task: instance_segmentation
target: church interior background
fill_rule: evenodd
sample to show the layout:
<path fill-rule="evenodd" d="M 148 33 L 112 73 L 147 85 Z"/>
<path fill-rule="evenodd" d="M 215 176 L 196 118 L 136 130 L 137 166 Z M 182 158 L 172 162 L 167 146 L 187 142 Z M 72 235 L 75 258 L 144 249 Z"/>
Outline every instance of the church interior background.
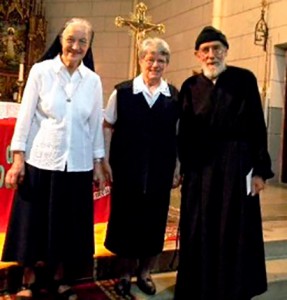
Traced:
<path fill-rule="evenodd" d="M 194 55 L 194 43 L 198 34 L 205 25 L 212 25 L 223 31 L 227 36 L 230 46 L 227 59 L 228 64 L 248 68 L 256 75 L 261 93 L 268 134 L 268 144 L 275 176 L 270 182 L 275 187 L 279 185 L 284 188 L 287 181 L 287 119 L 286 115 L 287 103 L 286 67 L 287 63 L 287 20 L 286 16 L 287 0 L 242 0 L 238 1 L 220 0 L 143 0 L 146 6 L 145 21 L 153 30 L 148 31 L 146 35 L 163 37 L 171 46 L 171 60 L 166 73 L 166 79 L 180 89 L 182 82 L 194 72 L 200 71 L 198 63 Z M 135 20 L 136 7 L 142 2 L 134 0 L 1 0 L 0 5 L 0 119 L 4 104 L 19 106 L 24 85 L 31 66 L 51 43 L 67 19 L 74 17 L 84 17 L 92 23 L 95 32 L 93 51 L 96 72 L 100 75 L 103 83 L 105 104 L 115 84 L 135 75 L 135 45 L 137 37 L 135 32 L 129 24 L 119 24 L 120 20 Z M 277 230 L 286 239 L 287 208 L 286 204 L 287 192 L 271 188 L 263 196 L 263 215 L 265 232 L 272 240 L 271 233 L 274 229 L 275 219 L 281 217 Z M 173 191 L 172 202 L 179 204 L 179 191 Z M 286 243 L 284 250 L 277 241 L 282 253 L 286 253 Z M 275 202 L 269 203 L 270 197 L 274 198 Z M 3 180 L 0 175 L 0 187 Z"/>
<path fill-rule="evenodd" d="M 177 0 L 147 0 L 143 2 L 147 7 L 146 15 L 147 21 L 156 24 L 164 24 L 165 32 L 154 31 L 148 32 L 148 36 L 159 35 L 169 43 L 172 52 L 171 59 L 166 75 L 167 80 L 179 88 L 183 80 L 199 69 L 198 64 L 193 54 L 195 38 L 204 25 L 212 25 L 220 29 L 226 34 L 230 44 L 227 63 L 248 68 L 255 73 L 262 93 L 262 100 L 268 129 L 269 145 L 275 176 L 271 181 L 275 183 L 287 183 L 287 163 L 284 159 L 287 150 L 284 146 L 287 134 L 285 117 L 286 87 L 286 72 L 287 20 L 285 14 L 287 4 L 286 0 L 244 0 L 240 1 L 220 0 L 181 0 L 179 5 Z M 104 98 L 106 102 L 115 84 L 132 76 L 134 60 L 134 33 L 128 26 L 117 27 L 114 20 L 119 16 L 130 19 L 137 5 L 142 1 L 130 0 L 56 0 L 5 0 L 0 3 L 0 85 L 1 101 L 18 101 L 21 95 L 21 87 L 24 83 L 31 65 L 52 41 L 66 20 L 76 16 L 87 18 L 92 23 L 95 33 L 93 48 L 96 72 L 102 77 L 104 91 Z M 255 44 L 255 26 L 263 17 L 269 30 L 265 40 L 266 44 Z M 22 62 L 24 66 L 24 81 L 22 85 L 19 81 L 19 67 Z"/>
<path fill-rule="evenodd" d="M 11 101 L 18 102 L 20 101 L 25 79 L 32 65 L 41 55 L 45 49 L 46 31 L 46 22 L 43 10 L 43 0 L 37 0 L 19 1 L 17 0 L 8 0 L 0 2 L 0 90 L 0 101 Z"/>

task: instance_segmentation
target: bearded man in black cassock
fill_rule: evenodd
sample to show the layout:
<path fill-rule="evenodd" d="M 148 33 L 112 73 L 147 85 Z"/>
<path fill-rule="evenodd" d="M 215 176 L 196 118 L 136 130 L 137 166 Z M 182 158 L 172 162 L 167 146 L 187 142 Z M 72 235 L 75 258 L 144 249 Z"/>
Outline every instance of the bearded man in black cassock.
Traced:
<path fill-rule="evenodd" d="M 182 85 L 179 96 L 183 110 L 179 127 L 179 151 L 183 178 L 180 223 L 180 239 L 179 264 L 175 292 L 175 300 L 247 300 L 266 291 L 267 286 L 259 193 L 264 187 L 265 180 L 272 177 L 271 163 L 267 148 L 267 133 L 256 78 L 249 70 L 225 65 L 229 45 L 224 33 L 208 25 L 200 33 L 195 44 L 195 53 L 201 64 L 203 72 L 190 77 Z"/>

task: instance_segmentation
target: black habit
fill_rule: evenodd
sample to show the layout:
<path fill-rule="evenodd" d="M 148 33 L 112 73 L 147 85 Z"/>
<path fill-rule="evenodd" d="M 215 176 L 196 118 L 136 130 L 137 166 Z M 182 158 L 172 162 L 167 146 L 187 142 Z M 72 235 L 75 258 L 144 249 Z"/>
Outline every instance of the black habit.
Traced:
<path fill-rule="evenodd" d="M 25 164 L 25 175 L 23 184 L 19 184 L 18 190 L 16 190 L 5 240 L 2 257 L 2 261 L 16 261 L 25 267 L 34 266 L 40 261 L 44 262 L 48 270 L 53 274 L 59 263 L 63 263 L 65 274 L 65 279 L 72 281 L 83 278 L 92 278 L 93 274 L 94 239 L 93 224 L 93 191 L 92 187 L 93 177 L 93 171 L 75 172 L 57 171 L 43 170 L 27 164 Z"/>
<path fill-rule="evenodd" d="M 176 158 L 176 127 L 179 114 L 177 96 L 178 92 L 173 86 L 168 85 L 172 96 L 168 97 L 161 94 L 153 106 L 149 107 L 142 93 L 133 94 L 132 81 L 128 81 L 117 86 L 117 118 L 112 136 L 110 152 L 110 162 L 113 173 L 113 181 L 111 195 L 111 209 L 105 244 L 106 248 L 120 256 L 130 258 L 142 258 L 156 255 L 162 251 L 169 204 Z"/>
<path fill-rule="evenodd" d="M 267 136 L 262 107 L 255 76 L 248 70 L 235 67 L 228 67 L 225 71 L 220 74 L 215 84 L 200 73 L 189 78 L 183 83 L 179 97 L 183 110 L 179 126 L 179 152 L 183 175 L 182 198 L 180 213 L 180 240 L 179 263 L 175 294 L 175 300 L 244 300 L 265 292 L 267 287 L 259 196 L 248 195 L 246 175 L 252 170 L 252 175 L 261 176 L 264 180 L 272 177 L 271 163 L 267 148 Z"/>

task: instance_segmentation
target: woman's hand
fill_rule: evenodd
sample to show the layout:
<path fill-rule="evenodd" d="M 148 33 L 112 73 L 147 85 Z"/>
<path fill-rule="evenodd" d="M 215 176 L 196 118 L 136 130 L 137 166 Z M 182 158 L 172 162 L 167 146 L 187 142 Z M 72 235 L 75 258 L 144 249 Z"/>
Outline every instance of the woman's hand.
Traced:
<path fill-rule="evenodd" d="M 180 173 L 180 163 L 178 159 L 177 159 L 176 163 L 176 167 L 175 167 L 173 179 L 172 188 L 177 188 L 182 182 L 182 177 Z"/>
<path fill-rule="evenodd" d="M 96 160 L 94 162 L 93 176 L 93 180 L 98 184 L 99 188 L 100 191 L 104 190 L 105 186 L 106 179 L 105 177 L 103 165 L 103 160 L 100 161 Z"/>
<path fill-rule="evenodd" d="M 107 182 L 111 183 L 113 182 L 113 178 L 112 171 L 111 167 L 107 159 L 104 159 L 103 164 L 104 171 L 105 177 Z"/>
<path fill-rule="evenodd" d="M 7 188 L 17 188 L 18 184 L 23 182 L 25 173 L 25 169 L 24 152 L 19 151 L 15 151 L 13 154 L 13 162 L 5 177 L 5 184 Z"/>

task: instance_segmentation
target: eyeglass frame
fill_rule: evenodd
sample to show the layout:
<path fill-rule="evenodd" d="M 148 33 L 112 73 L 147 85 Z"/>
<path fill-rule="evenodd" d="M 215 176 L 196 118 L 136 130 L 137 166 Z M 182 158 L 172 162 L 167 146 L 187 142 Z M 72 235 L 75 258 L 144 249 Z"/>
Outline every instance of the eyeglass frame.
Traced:
<path fill-rule="evenodd" d="M 167 64 L 167 60 L 164 61 L 163 59 L 144 59 L 145 63 L 149 66 L 152 66 L 156 61 L 158 65 L 163 66 L 166 64 Z"/>
<path fill-rule="evenodd" d="M 195 53 L 200 55 L 204 57 L 207 57 L 209 54 L 211 49 L 215 56 L 220 56 L 226 52 L 227 48 L 223 45 L 220 43 L 221 44 L 217 44 L 203 47 L 204 48 L 199 48 Z"/>

